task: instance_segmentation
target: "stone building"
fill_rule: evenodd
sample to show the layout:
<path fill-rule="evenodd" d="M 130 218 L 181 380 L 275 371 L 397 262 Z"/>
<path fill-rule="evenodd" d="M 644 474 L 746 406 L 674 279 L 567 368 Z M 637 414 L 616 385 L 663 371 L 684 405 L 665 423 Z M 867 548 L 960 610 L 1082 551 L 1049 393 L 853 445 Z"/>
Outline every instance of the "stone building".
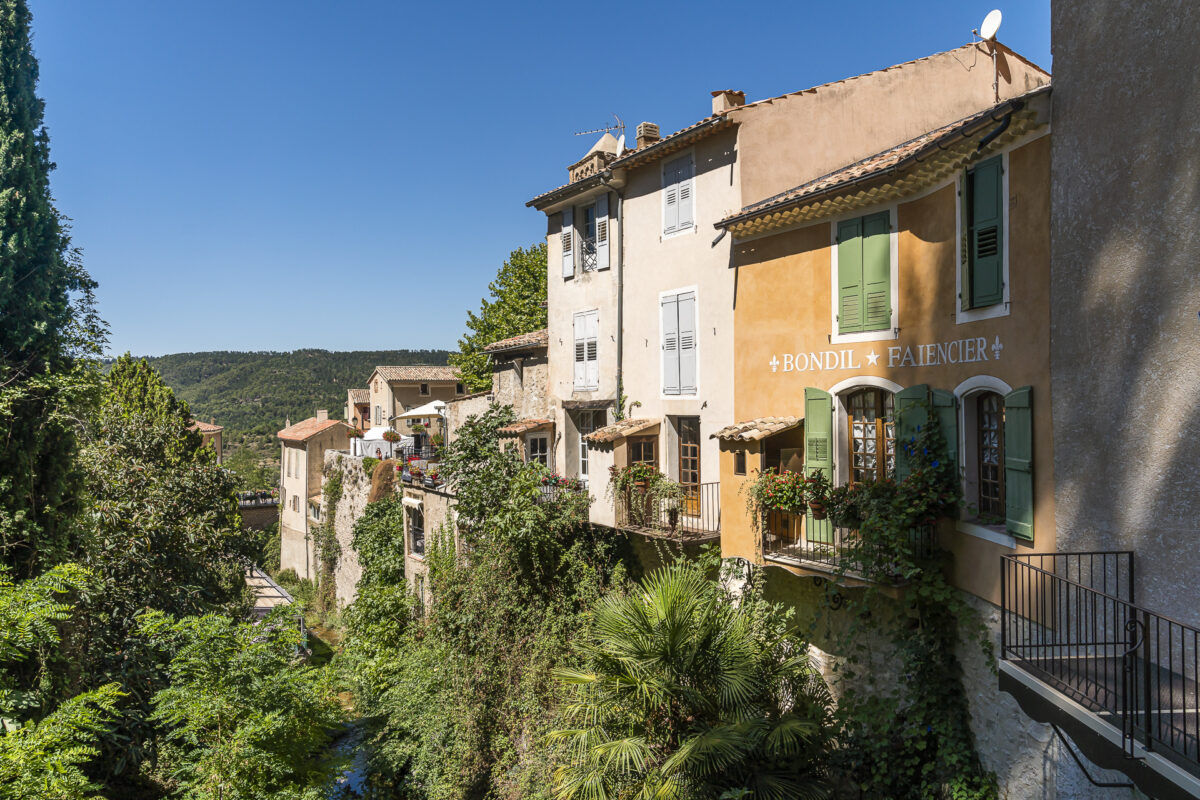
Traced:
<path fill-rule="evenodd" d="M 276 434 L 281 442 L 280 503 L 281 569 L 292 569 L 302 578 L 313 578 L 312 528 L 322 523 L 322 503 L 324 455 L 326 451 L 345 448 L 350 426 L 341 421 L 328 419 L 328 411 L 321 410 L 316 416 L 287 427 Z"/>
<path fill-rule="evenodd" d="M 212 446 L 216 454 L 217 464 L 222 463 L 223 453 L 223 426 L 215 425 L 215 419 L 210 418 L 210 422 L 206 423 L 202 421 L 197 420 L 193 422 L 189 429 L 198 431 L 202 437 L 202 444 L 208 446 Z"/>

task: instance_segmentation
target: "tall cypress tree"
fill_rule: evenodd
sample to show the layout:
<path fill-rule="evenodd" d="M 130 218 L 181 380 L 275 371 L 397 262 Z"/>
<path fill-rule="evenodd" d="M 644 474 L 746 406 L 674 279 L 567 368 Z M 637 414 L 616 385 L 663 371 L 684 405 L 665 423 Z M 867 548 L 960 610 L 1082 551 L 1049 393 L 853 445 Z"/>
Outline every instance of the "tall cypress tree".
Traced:
<path fill-rule="evenodd" d="M 80 328 L 98 323 L 90 309 L 92 283 L 79 264 L 50 193 L 49 174 L 54 166 L 50 159 L 49 138 L 43 124 L 43 103 L 35 93 L 39 71 L 30 44 L 31 16 L 25 0 L 0 0 L 0 562 L 15 568 L 19 576 L 32 575 L 66 556 L 70 545 L 67 533 L 77 484 L 72 478 L 75 445 L 70 418 L 80 400 L 77 361 L 83 341 Z"/>

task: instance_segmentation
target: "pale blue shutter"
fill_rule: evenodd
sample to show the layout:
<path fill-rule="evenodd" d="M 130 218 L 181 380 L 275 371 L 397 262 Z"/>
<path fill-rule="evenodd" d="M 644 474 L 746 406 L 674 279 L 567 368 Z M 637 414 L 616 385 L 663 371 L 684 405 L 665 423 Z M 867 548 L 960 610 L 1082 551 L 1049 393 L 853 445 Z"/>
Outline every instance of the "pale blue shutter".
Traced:
<path fill-rule="evenodd" d="M 678 310 L 679 376 L 679 390 L 681 394 L 694 394 L 697 389 L 697 342 L 696 303 L 694 291 L 678 295 Z"/>
<path fill-rule="evenodd" d="M 663 356 L 663 394 L 676 395 L 680 393 L 680 362 L 679 353 L 678 296 L 674 295 L 662 298 L 661 305 L 663 340 L 662 344 Z"/>
<path fill-rule="evenodd" d="M 690 156 L 680 160 L 677 174 L 678 184 L 678 211 L 677 230 L 689 228 L 694 224 L 694 166 Z"/>
<path fill-rule="evenodd" d="M 573 318 L 574 328 L 574 373 L 573 384 L 576 389 L 586 388 L 586 337 L 585 333 L 586 323 L 586 316 L 577 314 Z"/>
<path fill-rule="evenodd" d="M 604 270 L 609 268 L 609 220 L 608 213 L 609 199 L 607 193 L 599 196 L 596 201 L 595 211 L 596 219 L 596 236 L 595 245 L 597 270 Z"/>
<path fill-rule="evenodd" d="M 674 232 L 679 226 L 679 163 L 675 161 L 665 165 L 663 169 L 664 215 L 663 229 L 664 233 Z"/>
<path fill-rule="evenodd" d="M 585 333 L 586 337 L 586 359 L 585 376 L 587 388 L 594 390 L 598 389 L 598 311 L 593 311 L 585 317 L 586 325 Z"/>
<path fill-rule="evenodd" d="M 562 278 L 574 277 L 574 246 L 573 207 L 562 210 L 561 242 L 562 246 Z"/>

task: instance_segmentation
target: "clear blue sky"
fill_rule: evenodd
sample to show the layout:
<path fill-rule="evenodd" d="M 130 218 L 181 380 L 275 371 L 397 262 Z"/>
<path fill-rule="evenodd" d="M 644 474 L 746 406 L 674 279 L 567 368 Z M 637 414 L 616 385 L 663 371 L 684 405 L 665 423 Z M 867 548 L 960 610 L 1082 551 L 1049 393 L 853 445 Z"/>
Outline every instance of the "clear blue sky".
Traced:
<path fill-rule="evenodd" d="M 565 182 L 566 165 L 583 154 L 595 139 L 571 133 L 605 125 L 615 111 L 630 128 L 647 119 L 672 132 L 709 114 L 711 89 L 743 89 L 751 102 L 963 45 L 996 1 L 823 3 L 433 3 L 289 1 L 30 0 L 54 161 L 52 183 L 59 209 L 74 220 L 74 240 L 99 286 L 100 313 L 112 326 L 111 350 L 150 354 L 200 350 L 451 348 L 507 253 L 544 237 L 544 215 L 523 206 L 530 197 Z M 999 40 L 1050 69 L 1050 0 L 1006 2 Z"/>

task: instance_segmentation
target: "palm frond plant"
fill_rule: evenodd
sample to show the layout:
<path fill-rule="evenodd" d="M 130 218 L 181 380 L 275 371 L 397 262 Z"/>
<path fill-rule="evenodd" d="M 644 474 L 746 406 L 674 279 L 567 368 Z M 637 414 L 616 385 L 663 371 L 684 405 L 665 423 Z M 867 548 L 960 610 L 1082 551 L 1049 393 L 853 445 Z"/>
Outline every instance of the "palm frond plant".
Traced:
<path fill-rule="evenodd" d="M 609 596 L 596 608 L 585 668 L 555 672 L 575 693 L 566 713 L 573 726 L 551 734 L 565 749 L 568 762 L 556 772 L 555 795 L 560 800 L 598 800 L 605 798 L 702 800 L 739 797 L 778 800 L 827 796 L 823 762 L 828 749 L 831 699 L 824 682 L 808 663 L 806 645 L 788 628 L 788 616 L 777 606 L 763 602 L 755 581 L 736 598 L 706 573 L 703 564 L 679 562 L 654 572 L 631 594 Z"/>

